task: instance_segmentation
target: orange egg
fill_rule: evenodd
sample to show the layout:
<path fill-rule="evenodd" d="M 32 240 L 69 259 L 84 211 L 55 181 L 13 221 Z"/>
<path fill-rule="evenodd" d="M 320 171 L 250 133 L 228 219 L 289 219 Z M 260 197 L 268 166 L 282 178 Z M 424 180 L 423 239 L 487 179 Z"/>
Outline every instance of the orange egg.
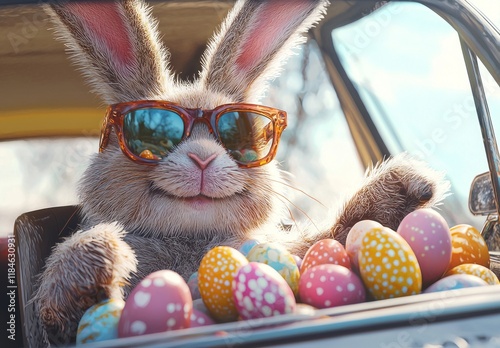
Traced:
<path fill-rule="evenodd" d="M 422 287 L 422 277 L 420 268 L 416 257 L 409 245 L 401 236 L 394 231 L 384 227 L 373 228 L 363 236 L 358 254 L 358 260 L 361 277 L 366 287 L 373 298 L 377 300 L 419 294 Z"/>
<path fill-rule="evenodd" d="M 455 267 L 448 271 L 445 276 L 456 274 L 467 274 L 474 275 L 481 278 L 489 284 L 492 285 L 500 284 L 499 280 L 493 271 L 481 265 L 475 264 L 462 264 Z"/>
<path fill-rule="evenodd" d="M 201 297 L 205 305 L 213 317 L 218 321 L 225 322 L 236 320 L 238 316 L 238 313 L 233 300 L 232 285 L 233 279 L 240 267 L 244 265 L 248 264 L 248 260 L 238 250 L 225 246 L 220 246 L 212 249 L 202 258 L 198 272 L 198 285 Z"/>
<path fill-rule="evenodd" d="M 488 248 L 482 236 L 478 230 L 472 226 L 465 224 L 461 224 L 455 226 L 450 229 L 452 246 L 452 255 L 448 270 L 449 270 L 459 265 L 469 263 L 478 264 L 489 268 L 490 261 Z"/>

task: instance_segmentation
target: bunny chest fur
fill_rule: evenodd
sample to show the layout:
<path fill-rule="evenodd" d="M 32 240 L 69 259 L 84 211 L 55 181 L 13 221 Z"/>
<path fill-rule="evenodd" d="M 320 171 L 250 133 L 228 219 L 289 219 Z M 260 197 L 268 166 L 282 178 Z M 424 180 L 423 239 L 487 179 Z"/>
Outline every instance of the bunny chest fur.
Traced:
<path fill-rule="evenodd" d="M 137 259 L 137 272 L 131 277 L 130 282 L 131 288 L 149 274 L 155 271 L 163 269 L 171 269 L 175 270 L 187 281 L 190 275 L 197 271 L 199 265 L 205 253 L 212 248 L 218 245 L 225 245 L 233 247 L 237 247 L 242 241 L 235 239 L 228 239 L 220 236 L 216 236 L 193 238 L 182 236 L 163 238 L 151 238 L 129 233 L 124 237 L 124 241 L 130 245 L 134 252 Z"/>

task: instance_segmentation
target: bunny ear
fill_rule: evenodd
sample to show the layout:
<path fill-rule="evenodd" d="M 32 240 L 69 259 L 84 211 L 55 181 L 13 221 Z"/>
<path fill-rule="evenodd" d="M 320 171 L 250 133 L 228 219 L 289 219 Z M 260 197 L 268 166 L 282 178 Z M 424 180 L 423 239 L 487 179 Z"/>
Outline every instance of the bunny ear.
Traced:
<path fill-rule="evenodd" d="M 172 78 L 167 68 L 167 52 L 161 45 L 156 28 L 156 23 L 150 16 L 150 10 L 141 1 L 126 1 L 117 2 L 69 2 L 53 3 L 48 9 L 56 25 L 56 32 L 65 43 L 73 58 L 89 81 L 94 91 L 102 97 L 105 102 L 110 104 L 118 102 L 145 99 L 151 99 L 164 93 L 167 85 L 171 85 Z"/>
<path fill-rule="evenodd" d="M 280 67 L 291 53 L 292 49 L 305 41 L 304 33 L 323 17 L 328 0 L 248 0 L 237 2 L 207 49 L 203 58 L 204 69 L 201 74 L 201 80 L 207 89 L 228 94 L 238 101 L 249 101 L 259 96 L 263 91 L 269 79 L 276 76 Z"/>

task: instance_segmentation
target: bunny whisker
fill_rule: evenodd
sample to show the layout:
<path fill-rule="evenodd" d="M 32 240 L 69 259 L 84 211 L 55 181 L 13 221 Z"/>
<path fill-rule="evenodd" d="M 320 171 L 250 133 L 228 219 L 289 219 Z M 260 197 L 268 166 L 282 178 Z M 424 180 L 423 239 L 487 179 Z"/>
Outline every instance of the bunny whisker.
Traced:
<path fill-rule="evenodd" d="M 268 186 L 264 185 L 260 185 L 259 188 L 268 192 L 272 194 L 282 202 L 288 211 L 289 211 L 291 219 L 296 223 L 294 224 L 298 226 L 295 219 L 292 214 L 290 209 L 287 204 L 289 204 L 292 206 L 305 216 L 310 223 L 315 227 L 317 231 L 321 231 L 320 230 L 314 222 L 314 221 L 308 214 L 308 213 L 283 194 L 275 190 Z M 283 184 L 282 182 L 276 181 L 275 182 Z"/>
<path fill-rule="evenodd" d="M 291 183 L 287 183 L 286 181 L 282 180 L 278 180 L 270 178 L 267 179 L 270 181 L 275 182 L 287 187 L 302 194 L 319 204 L 325 208 L 329 208 L 326 205 L 319 200 L 313 196 L 309 194 L 302 189 L 299 188 L 295 186 Z"/>

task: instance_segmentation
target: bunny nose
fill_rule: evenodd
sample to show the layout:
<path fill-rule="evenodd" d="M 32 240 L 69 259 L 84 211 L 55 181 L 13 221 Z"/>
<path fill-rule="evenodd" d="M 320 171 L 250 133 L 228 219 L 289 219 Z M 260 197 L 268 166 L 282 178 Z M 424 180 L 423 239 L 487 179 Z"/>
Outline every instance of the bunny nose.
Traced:
<path fill-rule="evenodd" d="M 192 153 L 188 153 L 188 157 L 192 159 L 195 164 L 202 170 L 204 170 L 209 164 L 211 162 L 217 157 L 217 154 L 214 153 L 204 160 L 200 159 L 197 154 Z"/>

